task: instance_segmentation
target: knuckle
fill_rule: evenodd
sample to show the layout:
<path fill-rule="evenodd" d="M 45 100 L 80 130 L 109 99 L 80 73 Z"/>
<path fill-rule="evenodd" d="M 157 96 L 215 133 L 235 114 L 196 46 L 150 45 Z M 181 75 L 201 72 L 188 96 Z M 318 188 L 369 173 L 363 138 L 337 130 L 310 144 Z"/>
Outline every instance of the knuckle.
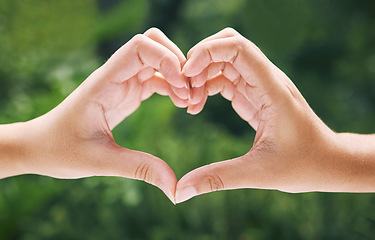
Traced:
<path fill-rule="evenodd" d="M 248 40 L 240 35 L 236 35 L 235 37 L 234 35 L 233 41 L 234 39 L 233 43 L 237 46 L 238 49 L 244 49 L 248 47 L 249 40 Z"/>
<path fill-rule="evenodd" d="M 132 42 L 137 46 L 141 44 L 145 41 L 145 36 L 142 34 L 138 34 L 134 36 L 131 40 L 131 42 Z"/>
<path fill-rule="evenodd" d="M 153 27 L 149 29 L 144 33 L 144 35 L 148 36 L 152 36 L 159 35 L 163 32 L 161 30 L 155 27 Z"/>
<path fill-rule="evenodd" d="M 164 52 L 166 53 L 161 54 L 160 61 L 160 68 L 167 69 L 171 69 L 171 67 L 174 67 L 179 65 L 179 61 L 177 56 L 173 54 L 168 54 L 168 52 Z"/>
<path fill-rule="evenodd" d="M 236 30 L 230 27 L 226 27 L 223 31 L 228 34 L 231 35 L 237 35 L 238 33 Z"/>
<path fill-rule="evenodd" d="M 211 191 L 216 191 L 223 190 L 225 187 L 224 183 L 222 179 L 218 173 L 214 171 L 211 170 L 209 174 L 207 174 L 206 178 L 207 176 L 208 185 Z"/>
<path fill-rule="evenodd" d="M 134 174 L 134 178 L 140 180 L 150 183 L 151 183 L 152 177 L 152 170 L 151 163 L 145 161 L 141 163 L 140 163 L 136 169 Z"/>

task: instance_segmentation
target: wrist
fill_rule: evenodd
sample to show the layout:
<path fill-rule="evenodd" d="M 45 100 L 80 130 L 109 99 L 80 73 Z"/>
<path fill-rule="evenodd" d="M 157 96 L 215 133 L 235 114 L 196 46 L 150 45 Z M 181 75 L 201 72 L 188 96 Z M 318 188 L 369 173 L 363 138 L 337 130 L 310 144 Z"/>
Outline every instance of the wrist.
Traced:
<path fill-rule="evenodd" d="M 27 173 L 27 169 L 28 153 L 28 146 L 27 127 L 27 123 L 14 123 L 10 124 L 0 125 L 0 161 L 1 163 L 0 178 L 3 178 L 23 174 Z"/>
<path fill-rule="evenodd" d="M 375 192 L 375 135 L 364 135 L 348 133 L 336 133 L 336 143 L 332 153 L 332 165 L 335 169 L 338 183 L 338 191 L 347 192 Z"/>

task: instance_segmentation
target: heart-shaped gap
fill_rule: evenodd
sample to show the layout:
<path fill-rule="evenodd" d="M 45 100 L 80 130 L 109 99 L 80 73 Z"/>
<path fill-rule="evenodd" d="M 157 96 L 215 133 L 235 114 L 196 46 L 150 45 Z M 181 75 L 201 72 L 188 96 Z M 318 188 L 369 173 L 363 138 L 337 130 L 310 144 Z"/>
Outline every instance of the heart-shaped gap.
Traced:
<path fill-rule="evenodd" d="M 255 135 L 255 131 L 244 121 L 238 116 L 231 106 L 230 102 L 217 95 L 209 98 L 204 109 L 200 114 L 193 116 L 187 113 L 185 109 L 180 109 L 176 108 L 168 97 L 154 95 L 150 99 L 143 101 L 138 110 L 126 119 L 114 129 L 113 133 L 117 143 L 122 146 L 132 149 L 147 152 L 161 158 L 166 161 L 175 172 L 178 179 L 191 170 L 210 163 L 229 159 L 240 156 L 248 152 Z"/>

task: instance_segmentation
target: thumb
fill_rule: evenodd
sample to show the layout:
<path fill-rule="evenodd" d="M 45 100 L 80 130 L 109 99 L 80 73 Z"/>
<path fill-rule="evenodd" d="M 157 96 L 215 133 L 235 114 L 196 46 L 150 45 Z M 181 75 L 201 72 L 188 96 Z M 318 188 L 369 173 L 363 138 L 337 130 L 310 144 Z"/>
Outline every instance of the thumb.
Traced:
<path fill-rule="evenodd" d="M 224 190 L 244 188 L 262 188 L 262 183 L 264 176 L 261 166 L 252 159 L 249 153 L 241 157 L 225 161 L 213 163 L 196 169 L 188 173 L 180 179 L 177 184 L 175 197 L 176 203 L 180 203 L 198 195 L 215 191 Z"/>
<path fill-rule="evenodd" d="M 175 204 L 174 194 L 177 181 L 175 174 L 165 161 L 150 154 L 138 151 L 127 149 L 114 144 L 114 145 L 101 151 L 100 155 L 97 155 L 98 162 L 97 165 L 101 168 L 100 175 L 107 176 L 116 176 L 140 180 L 147 182 L 161 189 L 168 198 Z"/>

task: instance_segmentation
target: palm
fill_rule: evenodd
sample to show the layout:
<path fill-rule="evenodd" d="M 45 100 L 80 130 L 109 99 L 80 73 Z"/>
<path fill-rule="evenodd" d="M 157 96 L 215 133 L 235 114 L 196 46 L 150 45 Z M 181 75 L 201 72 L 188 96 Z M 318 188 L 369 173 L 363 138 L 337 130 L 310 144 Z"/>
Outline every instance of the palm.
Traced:
<path fill-rule="evenodd" d="M 111 130 L 138 108 L 142 100 L 149 98 L 154 92 L 169 96 L 176 106 L 183 107 L 187 106 L 188 91 L 185 87 L 186 82 L 181 73 L 181 62 L 185 60 L 182 53 L 176 51 L 176 47 L 158 30 L 152 29 L 144 34 L 136 36 L 122 47 L 102 66 L 93 73 L 66 99 L 52 111 L 30 123 L 33 129 L 47 129 L 38 134 L 42 135 L 41 140 L 35 143 L 35 149 L 39 146 L 45 146 L 47 154 L 39 154 L 30 168 L 30 172 L 60 178 L 78 178 L 92 176 L 118 176 L 143 180 L 159 187 L 172 200 L 177 180 L 173 172 L 165 162 L 158 158 L 149 154 L 124 148 L 115 143 Z"/>

